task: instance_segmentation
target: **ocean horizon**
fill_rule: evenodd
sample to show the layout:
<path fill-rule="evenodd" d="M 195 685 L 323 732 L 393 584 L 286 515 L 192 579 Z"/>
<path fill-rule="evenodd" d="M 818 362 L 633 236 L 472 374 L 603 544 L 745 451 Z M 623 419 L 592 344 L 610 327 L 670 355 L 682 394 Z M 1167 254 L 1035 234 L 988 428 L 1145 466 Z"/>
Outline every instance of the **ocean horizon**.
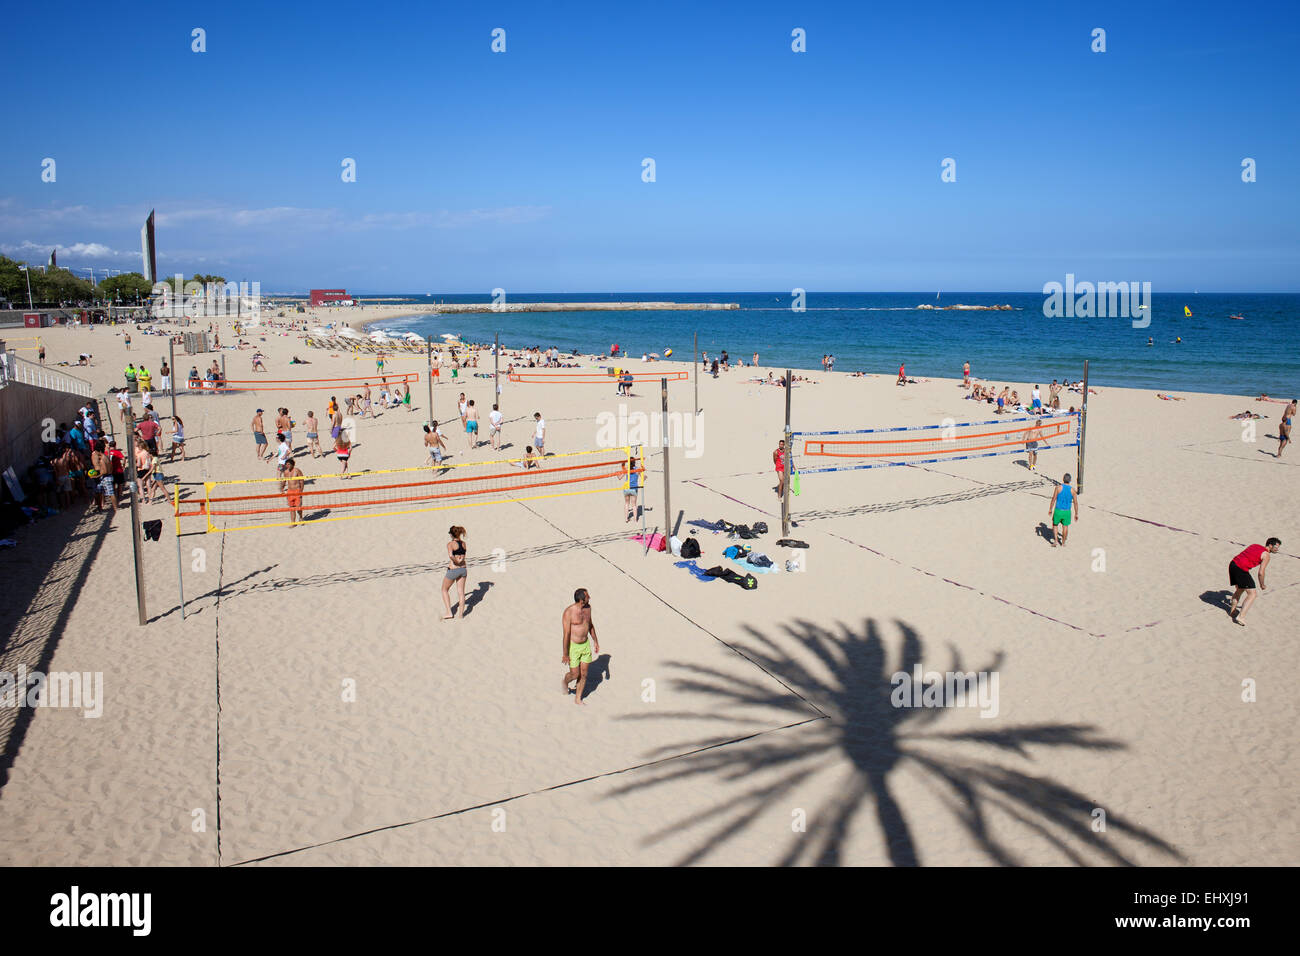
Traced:
<path fill-rule="evenodd" d="M 803 311 L 792 311 L 790 293 L 685 292 L 507 293 L 506 302 L 662 301 L 739 304 L 738 311 L 585 311 L 534 313 L 419 314 L 371 322 L 368 326 L 435 337 L 454 332 L 468 342 L 490 342 L 498 333 L 505 348 L 546 347 L 602 353 L 616 343 L 633 358 L 671 348 L 675 359 L 691 359 L 694 333 L 698 333 L 700 350 L 750 362 L 756 351 L 762 367 L 819 370 L 823 353 L 835 354 L 835 371 L 894 375 L 901 361 L 912 378 L 960 377 L 964 362 L 970 361 L 973 377 L 994 381 L 1048 381 L 1081 378 L 1084 359 L 1089 360 L 1090 382 L 1098 386 L 1288 397 L 1300 392 L 1300 359 L 1287 357 L 1300 312 L 1300 293 L 1218 293 L 1192 292 L 1155 293 L 1136 328 L 1131 317 L 1047 317 L 1042 292 L 928 292 L 858 293 L 807 292 Z M 372 304 L 490 303 L 490 294 L 358 294 Z M 944 310 L 944 306 L 1011 306 L 1006 311 Z"/>

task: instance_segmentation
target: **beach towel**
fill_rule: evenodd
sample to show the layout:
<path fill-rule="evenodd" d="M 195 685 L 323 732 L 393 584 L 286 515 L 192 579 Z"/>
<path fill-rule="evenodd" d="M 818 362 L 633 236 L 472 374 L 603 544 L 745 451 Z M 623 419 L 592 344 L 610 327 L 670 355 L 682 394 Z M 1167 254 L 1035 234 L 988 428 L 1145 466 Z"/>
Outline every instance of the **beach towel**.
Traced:
<path fill-rule="evenodd" d="M 754 590 L 757 586 L 757 581 L 752 574 L 741 575 L 733 570 L 719 566 L 708 569 L 705 573 L 712 577 L 720 577 L 747 590 Z"/>
<path fill-rule="evenodd" d="M 666 543 L 663 535 L 659 533 L 653 533 L 644 535 L 638 534 L 631 536 L 632 540 L 647 546 L 650 551 L 662 552 L 666 550 Z"/>
<path fill-rule="evenodd" d="M 795 471 L 791 477 L 791 493 L 796 497 L 801 495 L 801 482 L 799 472 Z"/>
<path fill-rule="evenodd" d="M 800 548 L 809 548 L 809 545 L 805 542 L 794 539 L 783 538 L 776 542 L 777 546 L 783 547 Z"/>
<path fill-rule="evenodd" d="M 751 575 L 757 574 L 780 573 L 781 570 L 779 566 L 762 566 L 750 564 L 747 559 L 737 559 L 733 558 L 732 561 L 743 569 L 743 571 Z"/>
<path fill-rule="evenodd" d="M 697 565 L 694 560 L 686 560 L 682 561 L 674 562 L 674 567 L 683 568 L 690 572 L 697 580 L 708 582 L 714 580 L 714 576 L 711 575 Z"/>

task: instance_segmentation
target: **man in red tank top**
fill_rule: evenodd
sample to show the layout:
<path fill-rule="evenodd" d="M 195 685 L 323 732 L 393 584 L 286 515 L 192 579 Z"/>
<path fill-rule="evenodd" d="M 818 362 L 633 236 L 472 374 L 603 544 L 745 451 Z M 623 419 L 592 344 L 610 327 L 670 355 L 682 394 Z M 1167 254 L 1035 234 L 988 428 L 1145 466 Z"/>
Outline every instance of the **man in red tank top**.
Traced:
<path fill-rule="evenodd" d="M 1236 624 L 1246 626 L 1242 619 L 1256 598 L 1255 583 L 1250 571 L 1259 566 L 1259 589 L 1265 591 L 1265 572 L 1271 556 L 1280 550 L 1281 542 L 1279 538 L 1269 537 L 1264 545 L 1252 544 L 1236 555 L 1229 565 L 1229 579 L 1235 590 L 1231 600 L 1229 609 L 1230 617 Z"/>

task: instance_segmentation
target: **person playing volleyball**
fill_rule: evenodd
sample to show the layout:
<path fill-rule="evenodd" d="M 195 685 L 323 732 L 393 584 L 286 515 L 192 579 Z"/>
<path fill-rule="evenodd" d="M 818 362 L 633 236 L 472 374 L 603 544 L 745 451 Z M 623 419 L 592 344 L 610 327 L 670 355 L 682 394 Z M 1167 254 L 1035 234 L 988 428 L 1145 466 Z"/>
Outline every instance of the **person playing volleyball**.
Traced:
<path fill-rule="evenodd" d="M 286 466 L 282 474 L 280 484 L 280 491 L 286 495 L 291 526 L 297 526 L 299 522 L 303 521 L 302 506 L 303 487 L 305 478 L 304 474 L 296 465 L 295 459 L 289 458 L 286 462 Z"/>

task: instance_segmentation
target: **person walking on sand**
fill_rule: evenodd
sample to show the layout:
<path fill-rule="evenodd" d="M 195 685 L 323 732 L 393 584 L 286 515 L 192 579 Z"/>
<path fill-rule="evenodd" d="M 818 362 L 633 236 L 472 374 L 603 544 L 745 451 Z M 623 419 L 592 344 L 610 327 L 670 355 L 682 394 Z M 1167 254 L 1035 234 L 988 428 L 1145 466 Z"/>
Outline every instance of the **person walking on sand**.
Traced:
<path fill-rule="evenodd" d="M 632 455 L 629 459 L 628 468 L 628 485 L 624 492 L 625 509 L 626 513 L 625 523 L 633 521 L 636 515 L 640 475 L 636 456 Z"/>
<path fill-rule="evenodd" d="M 1290 443 L 1290 439 L 1293 420 L 1297 410 L 1297 400 L 1293 399 L 1283 411 L 1279 420 L 1278 432 L 1279 436 L 1279 446 L 1274 458 L 1279 458 L 1286 445 Z"/>
<path fill-rule="evenodd" d="M 308 450 L 312 455 L 313 458 L 318 458 L 323 453 L 319 442 L 319 425 L 318 421 L 314 415 L 314 411 L 309 410 L 304 423 L 308 445 Z"/>
<path fill-rule="evenodd" d="M 369 414 L 372 418 L 376 417 L 373 411 L 372 404 L 372 391 L 367 381 L 363 385 L 361 418 L 365 418 Z"/>
<path fill-rule="evenodd" d="M 282 433 L 284 437 L 284 441 L 288 444 L 291 452 L 293 448 L 293 435 L 292 431 L 293 425 L 289 412 L 287 408 L 278 409 L 279 415 L 276 422 L 277 433 Z"/>
<path fill-rule="evenodd" d="M 348 478 L 348 466 L 352 449 L 352 443 L 341 431 L 336 439 L 334 445 L 336 457 L 342 466 L 340 474 L 340 478 Z"/>
<path fill-rule="evenodd" d="M 425 464 L 432 464 L 435 470 L 441 466 L 445 444 L 444 436 L 438 427 L 438 423 L 434 421 L 431 425 L 426 423 L 423 427 L 425 433 L 423 441 L 428 453 Z"/>
<path fill-rule="evenodd" d="M 478 413 L 473 400 L 469 400 L 467 404 L 466 421 L 466 431 L 468 446 L 471 450 L 476 449 L 479 443 L 478 441 L 479 425 Z"/>
<path fill-rule="evenodd" d="M 178 416 L 174 415 L 172 419 L 172 430 L 171 443 L 169 451 L 168 462 L 172 461 L 179 452 L 181 462 L 185 460 L 185 445 L 184 424 L 182 419 Z"/>
<path fill-rule="evenodd" d="M 43 342 L 39 345 L 38 352 L 38 356 L 39 364 L 44 365 L 46 364 L 46 349 Z"/>
<path fill-rule="evenodd" d="M 1254 602 L 1256 595 L 1254 579 L 1250 573 L 1255 567 L 1259 566 L 1259 589 L 1265 591 L 1265 572 L 1272 555 L 1278 552 L 1281 546 L 1281 540 L 1276 537 L 1269 537 L 1264 545 L 1252 544 L 1235 556 L 1228 566 L 1230 582 L 1235 589 L 1229 605 L 1229 616 L 1237 625 L 1246 626 L 1242 619 Z"/>
<path fill-rule="evenodd" d="M 535 424 L 535 435 L 533 444 L 539 456 L 545 457 L 545 430 L 546 426 L 545 421 L 542 417 L 540 412 L 535 412 L 534 416 Z"/>
<path fill-rule="evenodd" d="M 562 662 L 568 669 L 563 681 L 563 692 L 568 695 L 570 682 L 576 680 L 575 703 L 585 707 L 583 699 L 589 665 L 600 652 L 599 643 L 590 608 L 590 597 L 587 589 L 579 588 L 574 592 L 574 602 L 565 609 L 562 619 Z"/>
<path fill-rule="evenodd" d="M 1049 499 L 1049 514 L 1052 520 L 1053 532 L 1052 546 L 1065 546 L 1072 519 L 1078 520 L 1078 497 L 1071 484 L 1071 475 L 1067 472 L 1063 477 L 1063 482 Z"/>
<path fill-rule="evenodd" d="M 963 367 L 963 386 L 969 387 L 970 383 L 970 365 L 969 361 L 965 361 Z"/>
<path fill-rule="evenodd" d="M 776 492 L 778 498 L 782 498 L 784 494 L 785 484 L 785 477 L 784 460 L 786 444 L 784 439 L 779 441 L 777 446 L 773 453 L 773 461 L 778 480 Z"/>
<path fill-rule="evenodd" d="M 467 425 L 468 405 L 465 393 L 461 392 L 458 399 L 458 411 L 461 421 L 463 431 L 467 431 Z"/>
<path fill-rule="evenodd" d="M 449 594 L 453 581 L 456 585 L 458 594 L 458 607 L 456 619 L 463 619 L 466 601 L 465 591 L 468 571 L 466 563 L 467 547 L 465 543 L 466 531 L 463 526 L 452 526 L 449 530 L 450 539 L 446 545 L 449 563 L 441 587 L 441 594 L 445 611 L 443 621 L 453 619 Z"/>
<path fill-rule="evenodd" d="M 259 461 L 270 457 L 264 424 L 262 419 L 263 409 L 258 408 L 252 420 L 251 427 L 255 441 L 256 457 Z"/>
<path fill-rule="evenodd" d="M 1041 429 L 1036 426 L 1032 426 L 1024 432 L 1025 448 L 1027 455 L 1027 466 L 1029 470 L 1036 470 L 1037 458 L 1041 434 Z"/>
<path fill-rule="evenodd" d="M 305 475 L 297 466 L 294 458 L 288 458 L 281 476 L 280 491 L 286 495 L 287 507 L 289 513 L 291 526 L 297 526 L 299 522 L 304 521 L 302 510 L 302 498 Z"/>
<path fill-rule="evenodd" d="M 501 444 L 501 427 L 503 420 L 503 415 L 500 411 L 498 405 L 494 403 L 489 414 L 490 432 L 490 444 L 493 449 L 500 450 Z"/>
<path fill-rule="evenodd" d="M 896 385 L 902 386 L 906 384 L 905 364 L 900 362 L 900 365 Z"/>

